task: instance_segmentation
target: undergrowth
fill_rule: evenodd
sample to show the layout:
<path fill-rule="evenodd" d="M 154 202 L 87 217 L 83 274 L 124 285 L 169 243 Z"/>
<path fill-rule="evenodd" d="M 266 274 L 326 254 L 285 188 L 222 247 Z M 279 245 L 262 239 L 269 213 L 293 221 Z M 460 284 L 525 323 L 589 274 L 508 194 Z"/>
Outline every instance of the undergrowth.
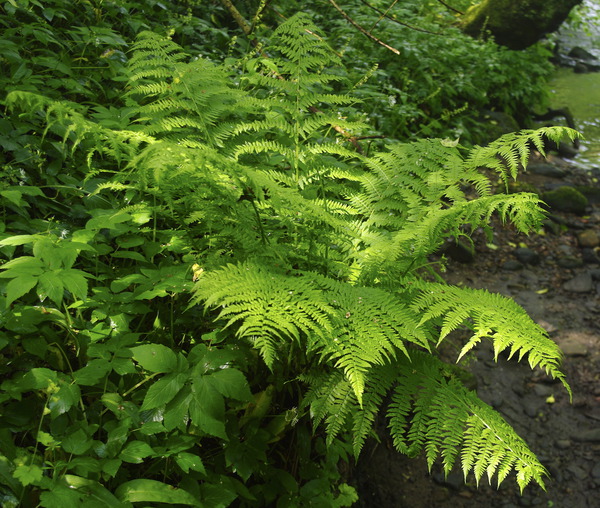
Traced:
<path fill-rule="evenodd" d="M 444 284 L 429 259 L 447 239 L 487 225 L 494 213 L 524 232 L 535 230 L 543 216 L 534 194 L 491 194 L 492 183 L 481 169 L 486 166 L 507 182 L 526 164 L 531 145 L 543 152 L 543 139 L 575 135 L 567 128 L 548 128 L 508 135 L 489 145 L 468 150 L 449 140 L 429 139 L 366 153 L 358 140 L 369 126 L 340 114 L 340 108 L 358 113 L 362 106 L 338 71 L 342 64 L 307 16 L 297 15 L 282 23 L 264 47 L 240 61 L 221 63 L 188 54 L 170 38 L 142 31 L 124 65 L 114 68 L 114 83 L 122 83 L 112 108 L 92 108 L 77 93 L 62 100 L 17 85 L 5 99 L 15 129 L 4 134 L 0 251 L 4 261 L 0 275 L 1 300 L 0 491 L 3 506 L 130 506 L 137 503 L 200 506 L 350 506 L 358 498 L 337 467 L 359 455 L 378 415 L 387 419 L 395 448 L 413 457 L 424 452 L 430 467 L 438 460 L 447 473 L 455 464 L 467 474 L 502 481 L 513 471 L 521 489 L 533 481 L 543 486 L 546 470 L 503 418 L 460 383 L 458 367 L 441 362 L 435 350 L 450 332 L 465 325 L 473 331 L 457 360 L 483 340 L 491 341 L 497 355 L 504 351 L 541 368 L 568 387 L 560 368 L 561 353 L 555 343 L 514 302 L 490 293 Z"/>

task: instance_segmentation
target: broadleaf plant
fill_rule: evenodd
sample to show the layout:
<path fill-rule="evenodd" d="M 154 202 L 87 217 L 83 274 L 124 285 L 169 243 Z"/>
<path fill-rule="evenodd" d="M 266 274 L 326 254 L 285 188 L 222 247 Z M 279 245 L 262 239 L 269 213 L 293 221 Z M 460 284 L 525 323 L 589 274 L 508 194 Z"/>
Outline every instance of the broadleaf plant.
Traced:
<path fill-rule="evenodd" d="M 486 147 L 469 150 L 440 139 L 394 144 L 371 155 L 360 147 L 360 102 L 344 91 L 353 88 L 335 71 L 342 63 L 307 16 L 299 14 L 281 24 L 263 47 L 235 64 L 220 64 L 189 54 L 168 37 L 142 31 L 125 66 L 115 69 L 122 87 L 122 103 L 91 113 L 84 104 L 38 95 L 28 87 L 11 91 L 4 101 L 15 117 L 30 123 L 40 159 L 23 168 L 23 187 L 8 179 L 2 182 L 4 195 L 0 250 L 4 260 L 0 277 L 2 376 L 0 443 L 0 489 L 7 506 L 131 506 L 135 503 L 163 503 L 193 506 L 302 506 L 317 502 L 327 506 L 349 506 L 358 498 L 337 469 L 338 462 L 359 455 L 378 415 L 387 419 L 395 448 L 412 456 L 424 452 L 430 467 L 439 459 L 446 474 L 458 463 L 466 475 L 495 477 L 499 484 L 512 470 L 521 489 L 533 480 L 543 486 L 546 470 L 506 421 L 458 381 L 457 368 L 441 361 L 436 348 L 451 332 L 466 324 L 474 331 L 457 360 L 483 340 L 542 369 L 569 389 L 560 368 L 561 351 L 521 308 L 497 294 L 446 285 L 431 267 L 430 258 L 447 238 L 467 235 L 464 225 L 487 227 L 494 213 L 526 233 L 538 227 L 543 216 L 537 196 L 529 194 L 494 195 L 486 167 L 505 181 L 515 177 L 530 144 L 543 149 L 542 140 L 576 135 L 565 127 L 511 133 Z M 59 174 L 41 171 L 56 153 L 67 170 Z M 55 149 L 44 159 L 42 148 L 50 143 Z"/>

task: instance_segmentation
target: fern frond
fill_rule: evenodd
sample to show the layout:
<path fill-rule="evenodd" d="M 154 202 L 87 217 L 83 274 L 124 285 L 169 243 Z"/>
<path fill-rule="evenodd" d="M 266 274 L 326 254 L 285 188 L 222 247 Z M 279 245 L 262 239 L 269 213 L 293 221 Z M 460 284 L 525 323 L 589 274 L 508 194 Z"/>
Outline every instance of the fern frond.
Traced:
<path fill-rule="evenodd" d="M 578 132 L 567 127 L 556 126 L 554 127 L 546 127 L 535 130 L 523 130 L 519 132 L 506 134 L 484 147 L 475 147 L 465 161 L 465 167 L 470 169 L 484 167 L 495 170 L 506 184 L 509 177 L 516 179 L 519 168 L 526 168 L 532 144 L 544 155 L 544 137 L 557 142 L 566 137 L 572 141 L 580 136 Z"/>
<path fill-rule="evenodd" d="M 268 271 L 263 266 L 247 264 L 231 265 L 221 270 L 207 274 L 200 280 L 195 288 L 194 302 L 203 301 L 207 307 L 217 306 L 221 309 L 218 319 L 226 320 L 225 326 L 236 325 L 239 338 L 251 338 L 262 354 L 267 364 L 272 366 L 274 350 L 273 344 L 304 338 L 308 352 L 317 354 L 343 371 L 361 405 L 368 372 L 376 365 L 385 366 L 401 352 L 408 356 L 405 341 L 429 349 L 430 340 L 426 332 L 417 327 L 417 317 L 406 306 L 381 289 L 354 286 L 312 273 L 291 277 Z"/>
<path fill-rule="evenodd" d="M 398 364 L 399 375 L 388 413 L 394 445 L 399 451 L 415 455 L 425 448 L 428 466 L 431 468 L 437 457 L 441 455 L 444 472 L 448 474 L 459 456 L 465 477 L 472 471 L 478 483 L 484 473 L 491 479 L 495 474 L 500 484 L 511 470 L 518 472 L 516 480 L 522 490 L 533 479 L 544 488 L 543 479 L 547 472 L 523 441 L 497 412 L 478 398 L 475 393 L 466 389 L 457 379 L 449 367 L 430 355 L 412 352 L 412 361 L 403 361 Z"/>
<path fill-rule="evenodd" d="M 570 394 L 571 390 L 559 368 L 562 357 L 562 353 L 556 343 L 550 339 L 544 329 L 537 325 L 517 303 L 501 295 L 493 294 L 486 291 L 439 284 L 431 283 L 426 285 L 421 295 L 414 300 L 413 309 L 422 314 L 421 325 L 429 321 L 441 324 L 440 342 L 449 333 L 466 323 L 468 317 L 472 322 L 473 336 L 461 350 L 457 362 L 484 337 L 491 339 L 496 357 L 504 350 L 509 350 L 509 358 L 517 354 L 520 361 L 526 354 L 531 368 L 539 366 L 554 378 L 560 380 Z"/>

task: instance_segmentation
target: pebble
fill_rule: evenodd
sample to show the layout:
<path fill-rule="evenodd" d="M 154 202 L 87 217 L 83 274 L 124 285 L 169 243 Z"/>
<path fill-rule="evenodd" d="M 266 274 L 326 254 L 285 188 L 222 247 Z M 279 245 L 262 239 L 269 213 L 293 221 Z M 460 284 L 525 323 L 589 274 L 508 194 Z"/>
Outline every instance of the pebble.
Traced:
<path fill-rule="evenodd" d="M 583 266 L 584 261 L 575 257 L 571 256 L 566 256 L 568 257 L 561 258 L 557 260 L 557 264 L 562 268 L 568 269 L 572 269 L 577 268 Z"/>
<path fill-rule="evenodd" d="M 591 476 L 595 479 L 600 479 L 600 461 L 593 466 L 593 467 L 591 471 Z"/>
<path fill-rule="evenodd" d="M 582 258 L 584 263 L 591 264 L 596 264 L 600 263 L 600 259 L 597 254 L 595 250 L 591 248 L 583 248 L 581 252 L 582 252 Z"/>
<path fill-rule="evenodd" d="M 571 464 L 567 469 L 576 479 L 581 480 L 585 479 L 588 475 L 586 471 L 582 468 L 575 464 Z"/>
<path fill-rule="evenodd" d="M 565 356 L 573 357 L 580 356 L 588 356 L 588 350 L 585 345 L 578 342 L 572 341 L 568 341 L 560 344 L 560 348 Z"/>
<path fill-rule="evenodd" d="M 539 411 L 539 403 L 536 402 L 535 404 L 525 403 L 523 409 L 526 415 L 530 417 L 530 418 L 534 418 L 538 415 Z"/>
<path fill-rule="evenodd" d="M 556 447 L 560 449 L 568 449 L 572 447 L 572 441 L 568 439 L 560 439 L 555 442 Z"/>
<path fill-rule="evenodd" d="M 493 408 L 497 409 L 501 407 L 504 402 L 504 400 L 503 396 L 499 393 L 495 393 L 495 394 L 489 397 L 489 403 Z"/>
<path fill-rule="evenodd" d="M 563 285 L 563 288 L 568 291 L 580 293 L 591 292 L 593 288 L 592 279 L 591 274 L 586 272 L 578 275 Z"/>
<path fill-rule="evenodd" d="M 600 427 L 597 428 L 578 432 L 571 437 L 575 440 L 586 442 L 600 442 Z"/>
<path fill-rule="evenodd" d="M 580 247 L 594 248 L 600 245 L 600 236 L 597 231 L 589 229 L 581 232 L 577 234 L 578 243 Z"/>
<path fill-rule="evenodd" d="M 531 249 L 525 247 L 522 247 L 515 249 L 514 254 L 518 261 L 523 264 L 536 266 L 540 263 L 541 259 L 538 253 Z"/>
<path fill-rule="evenodd" d="M 551 177 L 558 178 L 564 178 L 566 175 L 567 172 L 555 165 L 546 163 L 534 163 L 527 166 L 527 171 L 534 174 Z"/>
<path fill-rule="evenodd" d="M 524 267 L 523 266 L 519 261 L 513 260 L 508 260 L 502 264 L 502 269 L 508 271 L 515 271 L 520 270 Z"/>
<path fill-rule="evenodd" d="M 457 472 L 452 472 L 446 476 L 442 473 L 437 473 L 433 475 L 434 481 L 440 485 L 450 488 L 457 491 L 464 487 L 464 478 L 462 474 Z"/>
<path fill-rule="evenodd" d="M 539 384 L 535 384 L 533 388 L 536 395 L 540 397 L 547 397 L 551 395 L 553 391 L 553 390 L 550 386 Z"/>

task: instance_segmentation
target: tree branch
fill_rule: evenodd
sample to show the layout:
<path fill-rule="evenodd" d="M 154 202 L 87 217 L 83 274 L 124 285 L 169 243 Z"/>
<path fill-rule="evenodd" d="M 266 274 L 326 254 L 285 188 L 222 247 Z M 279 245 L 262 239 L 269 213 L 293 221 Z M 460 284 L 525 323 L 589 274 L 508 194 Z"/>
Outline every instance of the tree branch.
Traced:
<path fill-rule="evenodd" d="M 227 9 L 238 25 L 243 31 L 246 35 L 250 34 L 252 30 L 251 27 L 230 0 L 220 0 L 221 4 Z"/>
<path fill-rule="evenodd" d="M 373 35 L 361 26 L 351 18 L 336 4 L 335 0 L 329 0 L 333 6 L 345 19 L 362 33 L 372 40 L 376 42 L 397 55 L 401 54 L 399 50 L 388 45 Z"/>
<path fill-rule="evenodd" d="M 376 26 L 383 17 L 391 21 L 409 29 L 416 31 L 433 35 L 445 35 L 438 32 L 434 32 L 414 26 L 404 22 L 398 20 L 387 15 L 387 13 L 393 5 L 385 12 L 367 2 L 366 0 L 361 0 L 362 3 L 371 9 L 379 13 L 381 16 L 373 26 L 372 29 Z"/>
<path fill-rule="evenodd" d="M 464 12 L 461 11 L 453 7 L 448 4 L 443 0 L 438 0 L 439 4 L 440 3 L 448 9 L 459 14 L 464 15 Z"/>

